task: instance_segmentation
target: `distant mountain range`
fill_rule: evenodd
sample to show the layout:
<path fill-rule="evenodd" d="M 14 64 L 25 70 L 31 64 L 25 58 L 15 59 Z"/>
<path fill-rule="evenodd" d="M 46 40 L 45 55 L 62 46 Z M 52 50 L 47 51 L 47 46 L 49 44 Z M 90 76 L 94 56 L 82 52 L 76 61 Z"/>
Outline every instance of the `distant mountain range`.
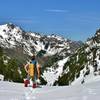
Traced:
<path fill-rule="evenodd" d="M 36 54 L 39 62 L 42 66 L 42 74 L 41 76 L 44 80 L 46 84 L 51 85 L 68 85 L 78 83 L 84 83 L 86 82 L 88 78 L 86 77 L 93 77 L 100 74 L 99 71 L 100 71 L 99 67 L 100 45 L 100 30 L 97 31 L 94 36 L 90 38 L 84 43 L 80 41 L 74 41 L 58 36 L 54 34 L 48 36 L 46 35 L 41 35 L 40 33 L 26 32 L 21 28 L 11 23 L 7 23 L 9 24 L 0 25 L 0 47 L 3 48 L 4 52 L 5 55 L 10 58 L 14 58 L 18 60 L 20 64 L 19 65 L 26 63 L 29 59 L 32 54 Z"/>
<path fill-rule="evenodd" d="M 69 55 L 74 53 L 77 48 L 83 43 L 80 42 L 72 41 L 68 39 L 65 39 L 59 36 L 52 34 L 51 36 L 41 35 L 39 33 L 25 32 L 24 30 L 17 26 L 13 24 L 10 23 L 3 25 L 0 25 L 0 46 L 4 48 L 5 52 L 6 54 L 7 52 L 7 55 L 12 57 L 12 56 L 16 58 L 17 55 L 15 54 L 19 54 L 19 55 L 22 59 L 26 57 L 22 57 L 26 55 L 30 56 L 34 53 L 38 56 L 51 56 L 55 54 L 57 54 L 57 53 L 62 55 L 61 51 L 62 53 L 63 51 L 63 56 Z"/>

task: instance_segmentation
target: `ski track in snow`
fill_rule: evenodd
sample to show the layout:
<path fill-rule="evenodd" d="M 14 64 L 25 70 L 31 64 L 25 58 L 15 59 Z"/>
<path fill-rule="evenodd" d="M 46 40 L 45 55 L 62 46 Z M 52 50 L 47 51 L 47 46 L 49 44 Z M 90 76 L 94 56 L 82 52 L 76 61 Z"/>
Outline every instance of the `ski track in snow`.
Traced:
<path fill-rule="evenodd" d="M 100 100 L 100 81 L 92 82 L 88 84 L 79 85 L 73 86 L 41 86 L 41 88 L 37 88 L 33 89 L 32 87 L 24 87 L 24 85 L 22 84 L 15 83 L 5 82 L 1 82 L 0 80 L 0 100 Z"/>

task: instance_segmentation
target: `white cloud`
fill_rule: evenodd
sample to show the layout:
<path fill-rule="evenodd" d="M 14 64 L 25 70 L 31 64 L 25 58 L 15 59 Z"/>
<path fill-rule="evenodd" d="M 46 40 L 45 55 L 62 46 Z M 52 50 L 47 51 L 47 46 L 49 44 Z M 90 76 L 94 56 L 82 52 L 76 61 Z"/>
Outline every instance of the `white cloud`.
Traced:
<path fill-rule="evenodd" d="M 57 13 L 68 13 L 70 11 L 66 10 L 56 9 L 47 9 L 44 11 L 48 12 Z"/>

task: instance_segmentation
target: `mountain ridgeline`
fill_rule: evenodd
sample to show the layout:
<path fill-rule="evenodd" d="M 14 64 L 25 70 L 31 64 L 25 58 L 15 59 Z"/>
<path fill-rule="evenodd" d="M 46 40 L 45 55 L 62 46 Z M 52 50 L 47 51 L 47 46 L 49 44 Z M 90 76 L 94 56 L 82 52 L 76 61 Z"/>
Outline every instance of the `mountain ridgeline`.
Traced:
<path fill-rule="evenodd" d="M 80 41 L 73 41 L 68 39 L 64 39 L 63 37 L 58 36 L 54 34 L 48 36 L 46 35 L 41 35 L 40 33 L 32 32 L 26 32 L 21 28 L 13 24 L 9 23 L 10 24 L 0 25 L 0 74 L 2 74 L 5 76 L 5 80 L 18 82 L 22 82 L 23 80 L 26 76 L 23 66 L 26 62 L 30 60 L 30 56 L 33 54 L 37 54 L 36 58 L 41 65 L 42 67 L 41 72 L 42 70 L 41 78 L 41 82 L 42 84 L 55 85 L 68 85 L 77 83 L 77 79 L 78 81 L 79 79 L 78 83 L 83 84 L 81 83 L 85 83 L 88 79 L 87 77 L 91 76 L 95 77 L 99 75 L 100 73 L 99 65 L 100 55 L 100 47 L 99 49 L 100 41 L 100 30 L 97 31 L 93 37 L 89 39 L 84 43 L 83 43 Z"/>

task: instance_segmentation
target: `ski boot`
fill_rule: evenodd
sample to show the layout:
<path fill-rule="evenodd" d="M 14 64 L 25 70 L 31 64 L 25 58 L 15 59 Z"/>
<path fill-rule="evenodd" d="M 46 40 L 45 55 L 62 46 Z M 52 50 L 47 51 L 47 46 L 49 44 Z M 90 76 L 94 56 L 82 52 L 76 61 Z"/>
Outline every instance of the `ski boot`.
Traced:
<path fill-rule="evenodd" d="M 32 88 L 36 88 L 37 86 L 37 84 L 35 83 L 33 83 Z"/>
<path fill-rule="evenodd" d="M 26 79 L 24 79 L 24 87 L 28 87 L 28 84 L 30 84 L 30 81 Z"/>

